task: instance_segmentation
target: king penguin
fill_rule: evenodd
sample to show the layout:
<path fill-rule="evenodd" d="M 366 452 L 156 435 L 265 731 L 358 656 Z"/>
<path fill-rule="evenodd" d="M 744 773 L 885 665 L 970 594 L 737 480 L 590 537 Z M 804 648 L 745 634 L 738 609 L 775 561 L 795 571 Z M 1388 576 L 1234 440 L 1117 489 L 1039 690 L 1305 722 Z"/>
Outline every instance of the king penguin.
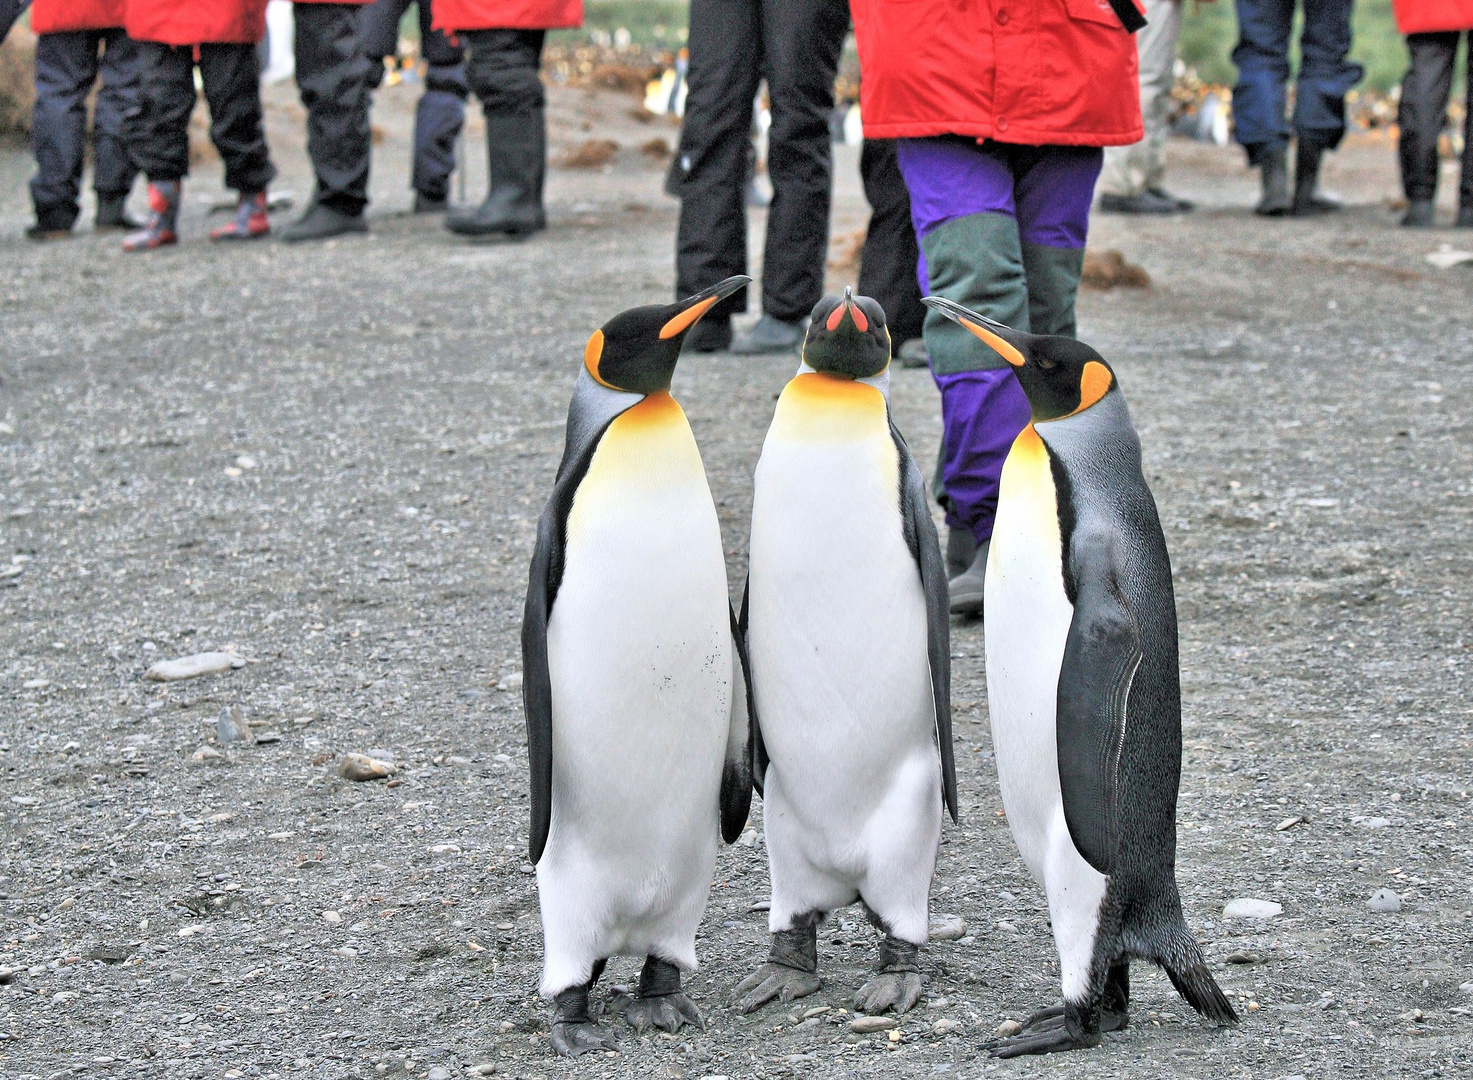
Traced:
<path fill-rule="evenodd" d="M 569 411 L 564 455 L 538 529 L 523 622 L 524 694 L 531 782 L 530 859 L 536 866 L 545 949 L 541 993 L 555 1002 L 550 1038 L 555 1051 L 569 1055 L 613 1047 L 614 1034 L 593 1022 L 588 995 L 611 955 L 640 955 L 646 960 L 626 1018 L 638 1031 L 702 1023 L 694 1005 L 681 991 L 681 972 L 696 969 L 694 935 L 707 901 L 720 832 L 729 843 L 742 832 L 750 804 L 748 693 L 729 595 L 718 519 L 690 423 L 668 390 L 685 334 L 707 310 L 751 280 L 739 275 L 675 305 L 640 307 L 618 314 L 590 337 Z"/>
<path fill-rule="evenodd" d="M 1181 721 L 1176 612 L 1169 559 L 1154 500 L 1142 474 L 1139 441 L 1113 371 L 1094 349 L 1072 338 L 1021 334 L 943 298 L 924 302 L 972 332 L 1011 364 L 1031 407 L 1032 422 L 1016 437 L 1004 466 L 986 579 L 984 615 L 986 670 L 994 750 L 1006 816 L 1024 862 L 1046 891 L 1061 973 L 1064 1004 L 1032 1015 L 1019 1035 L 991 1045 L 997 1057 L 1085 1048 L 1128 1023 L 1130 959 L 1155 961 L 1196 1011 L 1220 1024 L 1237 1021 L 1184 920 L 1175 876 L 1176 812 L 1181 760 Z"/>
<path fill-rule="evenodd" d="M 826 297 L 813 309 L 798 373 L 781 393 L 755 474 L 748 581 L 739 622 L 746 636 L 755 708 L 753 780 L 764 799 L 764 829 L 771 876 L 770 959 L 737 987 L 737 1008 L 748 1013 L 777 997 L 787 1001 L 818 990 L 816 924 L 829 911 L 859 901 L 884 935 L 875 974 L 856 994 L 855 1006 L 865 1012 L 908 1011 L 923 992 L 918 952 L 929 936 L 928 900 L 945 806 L 956 819 L 956 788 L 951 739 L 947 579 L 919 470 L 889 414 L 888 381 L 891 342 L 881 305 L 848 289 L 842 297 Z"/>

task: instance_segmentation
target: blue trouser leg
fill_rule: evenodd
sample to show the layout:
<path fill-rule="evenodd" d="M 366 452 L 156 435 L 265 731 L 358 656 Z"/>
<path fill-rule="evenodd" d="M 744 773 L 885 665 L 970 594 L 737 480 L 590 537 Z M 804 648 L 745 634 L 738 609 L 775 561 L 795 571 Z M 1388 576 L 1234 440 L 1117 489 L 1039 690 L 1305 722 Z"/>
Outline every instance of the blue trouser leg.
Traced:
<path fill-rule="evenodd" d="M 427 199 L 442 201 L 448 197 L 450 177 L 454 169 L 454 146 L 464 124 L 465 104 L 469 92 L 463 46 L 451 42 L 443 32 L 432 29 L 432 6 L 429 0 L 419 0 L 418 9 L 423 55 L 428 65 L 425 82 L 425 92 L 417 106 L 414 137 L 415 152 L 411 184 L 414 190 Z"/>
<path fill-rule="evenodd" d="M 99 33 L 95 31 L 43 33 L 37 37 L 35 60 L 36 99 L 31 140 L 38 171 L 29 184 L 38 224 L 44 229 L 69 230 L 76 221 L 83 168 L 86 119 L 86 99 L 97 77 Z"/>
<path fill-rule="evenodd" d="M 1286 147 L 1291 133 L 1286 118 L 1286 86 L 1289 75 L 1289 43 L 1294 11 L 1294 0 L 1236 0 L 1240 39 L 1231 57 L 1238 70 L 1238 78 L 1233 90 L 1232 103 L 1236 140 L 1247 148 L 1251 164 L 1256 164 L 1267 151 Z"/>
<path fill-rule="evenodd" d="M 1364 75 L 1363 67 L 1346 59 L 1352 43 L 1351 18 L 1353 0 L 1303 0 L 1305 20 L 1300 39 L 1301 60 L 1297 80 L 1293 127 L 1299 139 L 1327 148 L 1337 147 L 1345 132 L 1345 95 Z"/>
<path fill-rule="evenodd" d="M 138 166 L 128 148 L 125 133 L 128 118 L 138 107 L 139 72 L 137 44 L 120 28 L 101 32 L 104 48 L 100 71 L 101 82 L 94 113 L 93 137 L 95 157 L 94 168 L 94 188 L 100 197 L 121 198 L 128 194 L 139 171 Z"/>

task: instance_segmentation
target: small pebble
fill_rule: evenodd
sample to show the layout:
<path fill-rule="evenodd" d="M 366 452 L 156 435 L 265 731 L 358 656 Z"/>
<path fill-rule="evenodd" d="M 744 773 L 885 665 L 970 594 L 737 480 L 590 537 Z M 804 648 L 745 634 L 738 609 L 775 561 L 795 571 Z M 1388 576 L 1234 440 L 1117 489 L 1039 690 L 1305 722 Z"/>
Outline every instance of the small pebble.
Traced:
<path fill-rule="evenodd" d="M 343 920 L 339 911 L 330 909 L 322 912 L 323 919 L 330 925 L 335 926 L 340 925 Z"/>
<path fill-rule="evenodd" d="M 1295 816 L 1283 820 L 1275 826 L 1275 831 L 1283 832 L 1297 825 L 1304 823 L 1305 820 L 1303 816 Z"/>
<path fill-rule="evenodd" d="M 1009 1019 L 999 1024 L 995 1031 L 996 1036 L 1000 1038 L 1009 1038 L 1020 1034 L 1022 1030 L 1021 1024 L 1016 1021 Z"/>
<path fill-rule="evenodd" d="M 523 673 L 519 671 L 508 674 L 497 683 L 497 689 L 503 691 L 512 691 L 521 689 L 523 685 Z"/>
<path fill-rule="evenodd" d="M 227 707 L 222 710 L 214 727 L 215 737 L 220 743 L 225 744 L 251 740 L 248 727 L 244 728 L 234 720 L 231 709 Z"/>
<path fill-rule="evenodd" d="M 757 838 L 757 830 L 749 828 L 739 836 L 734 845 L 749 848 L 754 846 Z"/>
<path fill-rule="evenodd" d="M 932 1029 L 935 1034 L 943 1035 L 956 1030 L 962 1027 L 961 1022 L 954 1019 L 944 1018 L 936 1021 Z"/>
<path fill-rule="evenodd" d="M 952 914 L 944 914 L 931 917 L 929 928 L 929 940 L 934 941 L 955 941 L 965 936 L 968 927 L 966 921 L 958 915 Z"/>
<path fill-rule="evenodd" d="M 867 1034 L 890 1030 L 898 1027 L 899 1021 L 893 1017 L 887 1016 L 862 1016 L 852 1021 L 849 1026 L 851 1031 L 857 1034 Z"/>
<path fill-rule="evenodd" d="M 1262 920 L 1276 917 L 1282 914 L 1283 908 L 1281 904 L 1275 902 L 1241 897 L 1228 902 L 1223 911 L 1224 918 Z"/>
<path fill-rule="evenodd" d="M 147 669 L 144 677 L 150 681 L 167 682 L 178 681 L 221 672 L 245 666 L 247 661 L 228 652 L 207 652 L 156 663 Z"/>
<path fill-rule="evenodd" d="M 388 778 L 397 771 L 396 767 L 392 764 L 361 753 L 349 753 L 345 757 L 340 769 L 340 775 L 351 781 L 369 781 Z"/>
<path fill-rule="evenodd" d="M 470 1067 L 467 1071 L 472 1075 L 483 1076 L 493 1075 L 497 1069 L 497 1064 L 488 1062 L 478 1064 Z"/>
<path fill-rule="evenodd" d="M 436 1065 L 430 1067 L 427 1074 L 427 1080 L 450 1080 L 451 1075 L 449 1069 L 442 1065 Z"/>
<path fill-rule="evenodd" d="M 1259 963 L 1262 959 L 1259 955 L 1250 951 L 1242 950 L 1238 950 L 1228 955 L 1225 959 L 1227 963 L 1238 965 L 1250 965 Z"/>
<path fill-rule="evenodd" d="M 195 751 L 191 756 L 191 760 L 197 762 L 214 761 L 223 760 L 224 756 L 220 751 L 208 746 L 202 746 Z"/>
<path fill-rule="evenodd" d="M 1383 913 L 1398 913 L 1401 909 L 1401 901 L 1397 893 L 1388 888 L 1380 888 L 1375 890 L 1367 902 L 1367 907 L 1374 912 Z"/>

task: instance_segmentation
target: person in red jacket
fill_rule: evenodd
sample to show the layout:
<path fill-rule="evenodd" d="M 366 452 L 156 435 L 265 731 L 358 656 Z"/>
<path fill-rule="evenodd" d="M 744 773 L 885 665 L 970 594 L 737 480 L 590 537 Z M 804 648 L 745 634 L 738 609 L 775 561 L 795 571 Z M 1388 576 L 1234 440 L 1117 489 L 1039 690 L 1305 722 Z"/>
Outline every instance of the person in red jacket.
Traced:
<path fill-rule="evenodd" d="M 317 181 L 312 201 L 302 216 L 282 233 L 282 241 L 297 242 L 368 231 L 364 213 L 367 203 L 371 152 L 370 83 L 373 65 L 361 46 L 360 7 L 369 0 L 298 0 L 293 4 L 295 76 L 302 102 L 307 111 L 307 147 Z"/>
<path fill-rule="evenodd" d="M 851 0 L 861 67 L 861 113 L 866 137 L 896 138 L 899 166 L 910 193 L 912 219 L 921 251 L 919 275 L 922 292 L 955 301 L 1008 325 L 1037 334 L 1075 335 L 1075 307 L 1094 186 L 1106 146 L 1134 144 L 1143 136 L 1133 31 L 1144 22 L 1130 0 L 1005 0 L 961 5 L 945 0 Z M 958 325 L 930 310 L 922 330 L 942 399 L 943 441 L 936 494 L 946 512 L 952 612 L 979 614 L 1001 469 L 1014 438 L 1029 421 L 1030 408 L 1008 364 Z"/>
<path fill-rule="evenodd" d="M 1438 141 L 1446 122 L 1446 113 L 1460 37 L 1467 30 L 1469 45 L 1465 60 L 1473 59 L 1473 0 L 1392 0 L 1398 27 L 1406 37 L 1411 64 L 1403 82 L 1399 108 L 1399 161 L 1408 208 L 1401 224 L 1406 227 L 1429 228 L 1435 224 L 1435 199 L 1439 168 Z M 1465 108 L 1459 206 L 1456 227 L 1473 227 L 1473 108 Z M 1473 106 L 1473 65 L 1468 65 L 1468 103 Z"/>
<path fill-rule="evenodd" d="M 137 105 L 138 50 L 123 30 L 123 0 L 36 0 L 31 13 L 31 27 L 37 34 L 35 61 L 36 99 L 31 140 L 38 171 L 29 184 L 37 221 L 26 232 L 34 240 L 68 238 L 79 214 L 78 200 L 83 174 L 88 96 L 100 78 L 93 120 L 94 186 L 97 197 L 95 227 L 98 232 L 138 227 L 125 214 L 125 203 L 138 171 L 124 136 L 125 118 Z"/>
<path fill-rule="evenodd" d="M 545 94 L 538 74 L 546 29 L 578 27 L 582 21 L 582 0 L 434 0 L 433 28 L 456 36 L 468 47 L 467 76 L 471 88 L 483 104 L 488 147 L 489 190 L 485 200 L 475 209 L 452 213 L 445 224 L 452 232 L 473 237 L 528 235 L 547 227 L 542 199 L 546 162 Z"/>
<path fill-rule="evenodd" d="M 125 250 L 140 251 L 176 243 L 182 181 L 189 168 L 188 123 L 196 101 L 193 73 L 197 65 L 211 116 L 210 137 L 225 164 L 225 184 L 239 193 L 238 207 L 230 222 L 211 231 L 212 240 L 238 240 L 262 237 L 270 231 L 265 188 L 276 174 L 265 145 L 256 44 L 265 34 L 265 0 L 126 0 L 125 28 L 138 45 L 140 57 L 140 103 L 130 128 L 130 146 L 149 181 L 150 220 L 146 228 L 124 239 Z"/>

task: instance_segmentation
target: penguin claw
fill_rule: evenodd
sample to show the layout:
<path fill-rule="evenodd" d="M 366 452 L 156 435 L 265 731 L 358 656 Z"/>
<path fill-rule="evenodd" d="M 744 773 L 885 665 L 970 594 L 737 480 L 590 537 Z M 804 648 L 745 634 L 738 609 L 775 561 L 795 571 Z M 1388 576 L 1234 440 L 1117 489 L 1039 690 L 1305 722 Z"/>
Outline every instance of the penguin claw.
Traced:
<path fill-rule="evenodd" d="M 908 1012 L 920 999 L 923 989 L 922 976 L 917 972 L 905 971 L 901 972 L 883 972 L 870 979 L 855 993 L 854 1004 L 856 1009 L 867 1014 L 880 1014 L 892 1008 L 898 1016 Z"/>
<path fill-rule="evenodd" d="M 617 1046 L 617 1037 L 614 1032 L 601 1027 L 591 1021 L 562 1021 L 552 1023 L 550 1039 L 551 1044 L 556 1053 L 563 1056 L 577 1057 L 594 1050 L 615 1050 Z"/>
<path fill-rule="evenodd" d="M 1057 1025 L 1045 1020 L 1045 1025 L 1036 1031 L 1026 1031 L 1019 1035 L 986 1043 L 984 1047 L 993 1058 L 1005 1059 L 1022 1056 L 1069 1051 L 1097 1046 L 1101 1040 L 1098 1032 L 1073 1034 L 1062 1020 Z"/>
<path fill-rule="evenodd" d="M 821 978 L 815 973 L 805 972 L 779 964 L 767 962 L 741 982 L 736 989 L 737 998 L 733 1006 L 742 1014 L 748 1014 L 777 998 L 785 1004 L 795 999 L 815 993 L 821 986 Z"/>
<path fill-rule="evenodd" d="M 675 1033 L 688 1023 L 704 1031 L 704 1024 L 694 1003 L 683 993 L 677 992 L 667 995 L 635 999 L 628 1004 L 624 1013 L 626 1021 L 641 1035 L 653 1028 Z"/>

